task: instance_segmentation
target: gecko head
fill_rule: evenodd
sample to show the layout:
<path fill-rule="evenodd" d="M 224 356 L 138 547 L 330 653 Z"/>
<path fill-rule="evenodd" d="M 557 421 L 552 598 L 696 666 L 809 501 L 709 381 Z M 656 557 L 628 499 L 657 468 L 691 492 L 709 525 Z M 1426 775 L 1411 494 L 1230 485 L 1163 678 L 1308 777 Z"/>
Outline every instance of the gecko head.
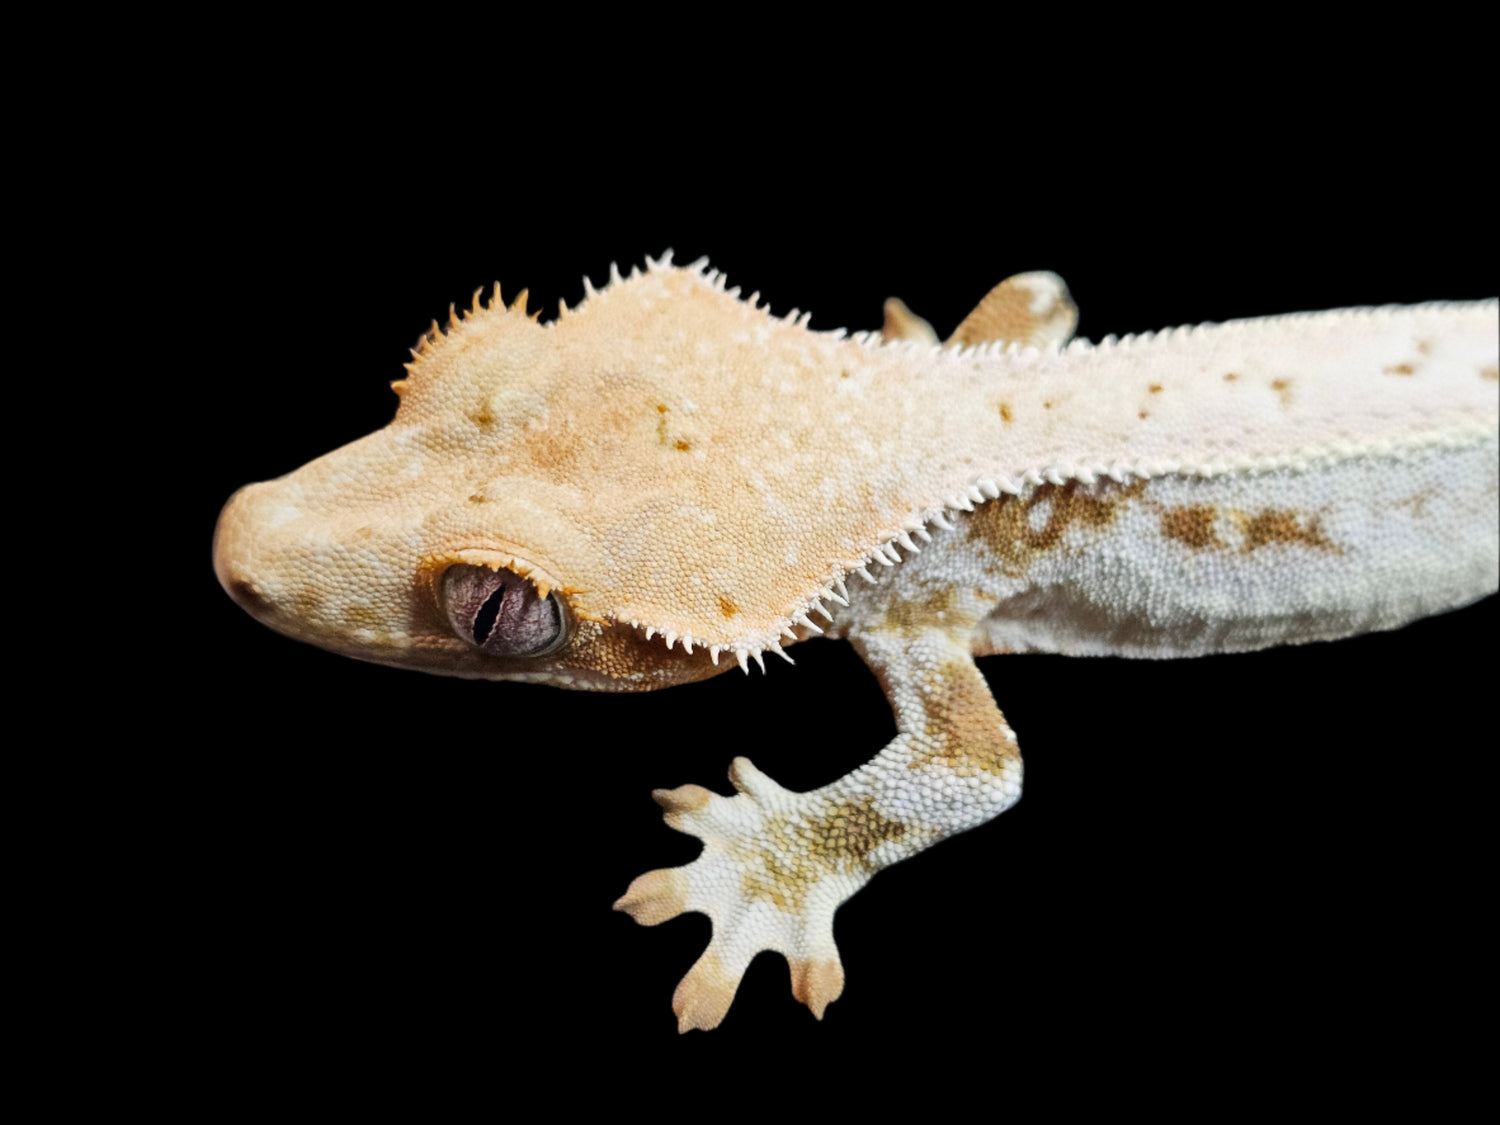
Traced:
<path fill-rule="evenodd" d="M 451 675 L 544 682 L 600 690 L 640 690 L 699 679 L 733 666 L 698 647 L 687 653 L 646 632 L 664 633 L 674 625 L 633 611 L 629 599 L 652 521 L 632 506 L 640 491 L 617 479 L 642 473 L 637 445 L 661 458 L 665 391 L 646 378 L 600 369 L 607 361 L 583 347 L 559 348 L 553 329 L 497 302 L 424 337 L 408 378 L 396 386 L 402 402 L 392 423 L 281 478 L 244 487 L 226 503 L 216 527 L 213 565 L 230 597 L 261 622 L 291 637 L 358 659 Z"/>

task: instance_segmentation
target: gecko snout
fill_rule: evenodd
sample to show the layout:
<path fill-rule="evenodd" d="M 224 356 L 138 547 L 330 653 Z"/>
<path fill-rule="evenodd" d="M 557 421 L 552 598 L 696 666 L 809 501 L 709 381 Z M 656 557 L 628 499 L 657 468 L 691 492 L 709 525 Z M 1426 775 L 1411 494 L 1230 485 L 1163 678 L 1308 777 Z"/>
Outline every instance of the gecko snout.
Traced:
<path fill-rule="evenodd" d="M 235 602 L 254 616 L 260 617 L 269 607 L 263 592 L 256 585 L 244 554 L 243 543 L 248 512 L 244 497 L 250 488 L 243 488 L 233 494 L 222 510 L 216 523 L 213 540 L 213 563 L 216 576 L 223 588 Z"/>
<path fill-rule="evenodd" d="M 320 644 L 341 646 L 350 639 L 348 624 L 382 625 L 387 614 L 348 602 L 362 594 L 378 595 L 378 569 L 359 548 L 369 546 L 371 555 L 377 552 L 373 531 L 364 539 L 340 540 L 341 529 L 333 534 L 317 533 L 306 516 L 298 494 L 284 479 L 248 485 L 234 493 L 221 511 L 215 530 L 213 556 L 215 574 L 229 597 L 256 619 L 282 633 Z"/>

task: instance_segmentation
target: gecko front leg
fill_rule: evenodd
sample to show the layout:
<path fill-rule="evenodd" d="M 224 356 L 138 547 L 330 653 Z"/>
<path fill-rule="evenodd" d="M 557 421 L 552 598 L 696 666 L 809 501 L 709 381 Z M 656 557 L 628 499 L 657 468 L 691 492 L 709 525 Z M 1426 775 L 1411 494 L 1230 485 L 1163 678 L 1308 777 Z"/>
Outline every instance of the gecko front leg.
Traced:
<path fill-rule="evenodd" d="M 788 957 L 794 995 L 818 1016 L 842 992 L 844 976 L 832 930 L 834 912 L 880 869 L 1003 812 L 1020 797 L 1022 766 L 1016 741 L 972 660 L 969 632 L 911 623 L 908 617 L 900 628 L 853 631 L 850 639 L 880 680 L 895 713 L 898 734 L 872 761 L 826 787 L 804 793 L 789 792 L 740 757 L 732 764 L 729 777 L 739 794 L 726 798 L 694 784 L 654 793 L 670 826 L 704 840 L 704 853 L 685 867 L 656 870 L 637 878 L 615 906 L 650 926 L 688 911 L 707 913 L 714 927 L 708 948 L 678 986 L 673 1000 L 680 1030 L 713 1028 L 724 1018 L 748 964 L 761 950 L 774 950 Z"/>

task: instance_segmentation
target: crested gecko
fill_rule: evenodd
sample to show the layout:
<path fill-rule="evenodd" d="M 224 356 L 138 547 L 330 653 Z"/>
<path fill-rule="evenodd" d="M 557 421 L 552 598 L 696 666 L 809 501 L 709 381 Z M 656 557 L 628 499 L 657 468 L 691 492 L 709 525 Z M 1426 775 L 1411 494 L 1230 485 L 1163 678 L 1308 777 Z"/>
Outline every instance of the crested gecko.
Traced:
<path fill-rule="evenodd" d="M 1055 276 L 1029 273 L 1001 283 L 942 346 L 928 324 L 891 301 L 881 334 L 812 333 L 798 314 L 776 320 L 701 264 L 680 270 L 666 260 L 612 283 L 547 325 L 495 297 L 431 330 L 416 349 L 394 423 L 279 480 L 242 489 L 220 515 L 215 570 L 234 600 L 279 631 L 361 659 L 449 674 L 610 691 L 654 689 L 757 664 L 818 633 L 849 640 L 880 681 L 896 714 L 897 737 L 868 764 L 819 791 L 793 794 L 737 758 L 731 798 L 692 785 L 655 793 L 669 824 L 705 841 L 696 862 L 639 877 L 616 905 L 647 925 L 696 909 L 713 919 L 713 940 L 673 996 L 681 1029 L 716 1026 L 750 960 L 762 948 L 787 955 L 795 995 L 820 1016 L 844 985 L 831 927 L 834 911 L 877 870 L 1009 808 L 1021 791 L 1019 747 L 972 658 L 1025 651 L 1160 657 L 1243 650 L 1387 628 L 1474 600 L 1497 587 L 1497 340 L 1495 302 L 1278 317 L 1090 345 L 1071 339 L 1077 312 Z"/>

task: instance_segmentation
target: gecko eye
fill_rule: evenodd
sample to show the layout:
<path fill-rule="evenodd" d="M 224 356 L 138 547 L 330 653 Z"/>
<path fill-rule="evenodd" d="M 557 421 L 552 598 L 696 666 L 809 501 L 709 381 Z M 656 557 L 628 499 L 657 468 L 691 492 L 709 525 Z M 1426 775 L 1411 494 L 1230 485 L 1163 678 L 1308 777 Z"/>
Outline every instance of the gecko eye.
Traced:
<path fill-rule="evenodd" d="M 458 636 L 485 652 L 497 656 L 536 656 L 555 649 L 564 639 L 564 616 L 554 594 L 542 599 L 530 582 L 514 573 L 482 566 L 456 564 L 448 568 L 443 575 L 443 601 L 452 627 Z"/>

